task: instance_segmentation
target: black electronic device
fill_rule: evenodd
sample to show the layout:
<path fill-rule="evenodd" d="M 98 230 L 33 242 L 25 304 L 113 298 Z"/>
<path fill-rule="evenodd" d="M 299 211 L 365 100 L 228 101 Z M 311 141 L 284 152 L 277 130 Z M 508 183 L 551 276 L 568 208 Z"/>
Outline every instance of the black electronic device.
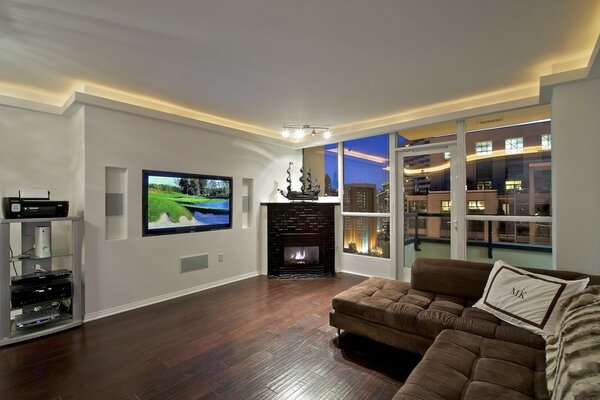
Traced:
<path fill-rule="evenodd" d="M 29 283 L 11 284 L 11 308 L 18 308 L 28 305 L 40 303 L 48 301 L 65 299 L 72 297 L 72 283 L 70 279 L 66 278 L 54 279 L 35 284 Z"/>
<path fill-rule="evenodd" d="M 11 277 L 11 286 L 36 285 L 42 284 L 54 280 L 68 278 L 71 276 L 72 272 L 67 269 L 60 269 L 48 271 L 36 270 L 28 274 Z"/>
<path fill-rule="evenodd" d="M 3 211 L 5 219 L 32 218 L 63 217 L 68 217 L 69 205 L 69 201 L 59 201 L 44 199 L 29 199 L 17 197 L 3 197 Z"/>
<path fill-rule="evenodd" d="M 53 308 L 46 308 L 46 309 L 30 311 L 16 316 L 15 319 L 15 323 L 18 328 L 22 328 L 33 327 L 45 324 L 53 321 L 60 318 L 60 310 Z"/>

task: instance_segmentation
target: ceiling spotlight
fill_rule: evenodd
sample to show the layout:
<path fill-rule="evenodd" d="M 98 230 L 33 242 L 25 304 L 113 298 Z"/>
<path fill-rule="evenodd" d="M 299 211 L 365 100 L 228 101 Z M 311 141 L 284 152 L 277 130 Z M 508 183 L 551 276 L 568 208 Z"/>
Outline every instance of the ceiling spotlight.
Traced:
<path fill-rule="evenodd" d="M 301 139 L 310 133 L 311 137 L 316 137 L 320 136 L 328 140 L 331 136 L 331 132 L 329 126 L 325 125 L 295 124 L 287 124 L 284 125 L 281 133 L 282 137 L 287 138 L 291 136 L 297 139 Z"/>

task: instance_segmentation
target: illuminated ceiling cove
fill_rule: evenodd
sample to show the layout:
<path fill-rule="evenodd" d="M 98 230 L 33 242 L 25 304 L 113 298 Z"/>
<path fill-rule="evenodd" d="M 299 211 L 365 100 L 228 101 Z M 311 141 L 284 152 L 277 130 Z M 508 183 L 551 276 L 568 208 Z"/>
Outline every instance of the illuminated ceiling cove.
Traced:
<path fill-rule="evenodd" d="M 468 0 L 380 1 L 374 2 L 269 0 L 263 1 L 158 1 L 0 0 L 0 103 L 57 112 L 76 92 L 128 104 L 265 137 L 279 138 L 283 125 L 322 125 L 331 127 L 332 139 L 361 132 L 370 134 L 403 123 L 493 104 L 507 103 L 539 97 L 541 77 L 587 67 L 600 33 L 600 2 L 596 0 L 514 0 L 492 1 Z"/>

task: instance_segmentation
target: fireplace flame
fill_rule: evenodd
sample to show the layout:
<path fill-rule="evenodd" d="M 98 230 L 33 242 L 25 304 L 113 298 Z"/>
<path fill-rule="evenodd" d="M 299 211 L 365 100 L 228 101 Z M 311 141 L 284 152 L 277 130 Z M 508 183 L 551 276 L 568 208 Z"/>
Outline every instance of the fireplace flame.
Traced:
<path fill-rule="evenodd" d="M 304 260 L 306 256 L 305 250 L 300 251 L 300 250 L 293 254 L 292 253 L 291 260 Z"/>

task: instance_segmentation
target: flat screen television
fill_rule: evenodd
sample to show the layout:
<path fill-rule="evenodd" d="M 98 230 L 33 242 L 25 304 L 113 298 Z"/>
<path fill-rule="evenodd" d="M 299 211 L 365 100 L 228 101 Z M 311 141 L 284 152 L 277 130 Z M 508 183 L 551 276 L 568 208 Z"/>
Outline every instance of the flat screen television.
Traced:
<path fill-rule="evenodd" d="M 232 177 L 226 177 L 159 171 L 143 170 L 143 236 L 171 234 L 227 229 L 232 228 Z"/>

